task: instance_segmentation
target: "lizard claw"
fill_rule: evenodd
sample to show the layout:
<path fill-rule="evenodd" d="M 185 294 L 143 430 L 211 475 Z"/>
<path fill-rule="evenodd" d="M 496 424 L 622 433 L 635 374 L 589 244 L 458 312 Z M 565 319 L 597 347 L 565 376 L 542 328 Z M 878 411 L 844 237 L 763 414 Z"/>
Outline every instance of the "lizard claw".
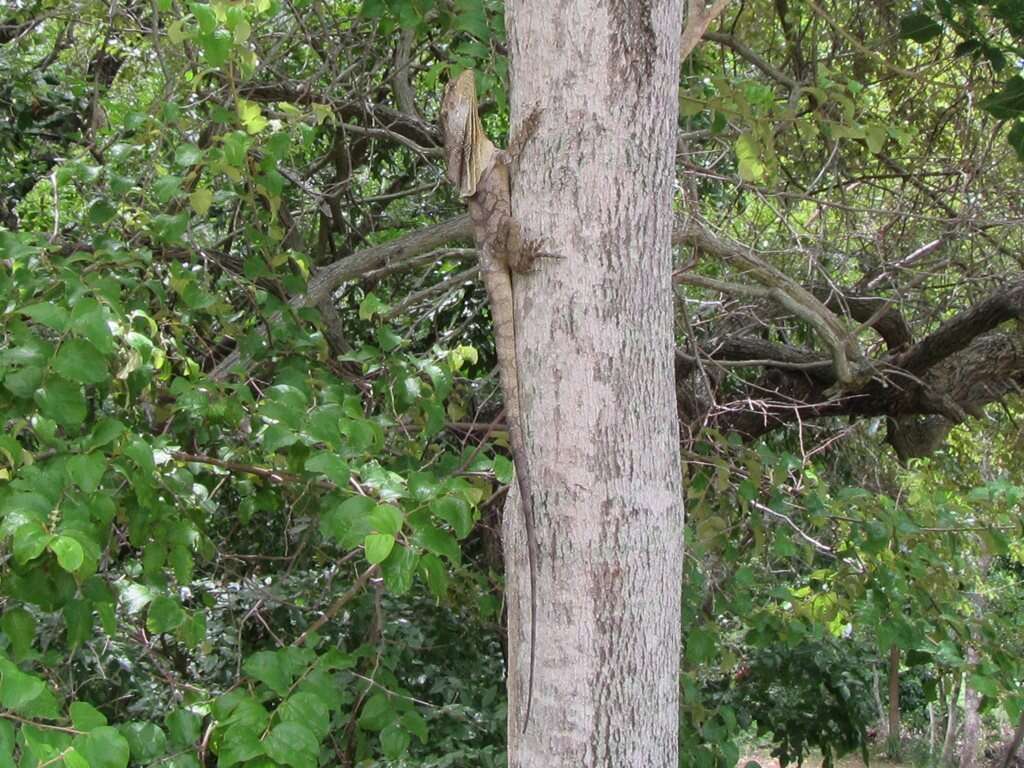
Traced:
<path fill-rule="evenodd" d="M 524 273 L 530 271 L 538 258 L 565 258 L 563 256 L 544 250 L 544 239 L 535 239 L 523 241 L 522 246 L 509 256 L 515 256 L 509 260 L 509 268 L 516 273 Z"/>

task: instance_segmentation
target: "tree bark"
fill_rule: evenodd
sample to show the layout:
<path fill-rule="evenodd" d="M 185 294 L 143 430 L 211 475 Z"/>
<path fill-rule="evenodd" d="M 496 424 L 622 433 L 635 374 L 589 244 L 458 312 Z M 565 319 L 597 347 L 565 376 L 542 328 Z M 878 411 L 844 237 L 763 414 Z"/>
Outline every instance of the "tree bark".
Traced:
<path fill-rule="evenodd" d="M 529 672 L 529 590 L 525 540 L 516 497 L 505 514 L 510 646 L 509 693 L 509 766 L 599 766 L 678 766 L 678 684 L 683 513 L 678 431 L 673 384 L 673 315 L 671 275 L 672 199 L 681 20 L 679 0 L 627 3 L 620 0 L 539 3 L 511 0 L 507 6 L 513 132 L 538 107 L 539 124 L 513 172 L 513 211 L 528 238 L 544 238 L 545 250 L 555 255 L 516 283 L 517 342 L 527 447 L 534 476 L 536 531 L 539 546 L 536 667 L 530 724 L 521 735 Z"/>
<path fill-rule="evenodd" d="M 956 738 L 960 691 L 962 674 L 958 674 L 955 680 L 948 700 L 947 725 L 940 765 L 948 766 L 953 764 L 953 753 Z"/>
<path fill-rule="evenodd" d="M 981 732 L 980 703 L 981 695 L 968 679 L 965 683 L 964 696 L 964 712 L 963 737 L 959 764 L 960 768 L 975 768 L 979 751 Z M 976 646 L 972 644 L 967 648 L 966 659 L 970 669 L 979 663 L 979 654 Z"/>
<path fill-rule="evenodd" d="M 1024 711 L 1020 716 L 1015 730 L 1011 738 L 1002 751 L 999 768 L 1009 768 L 1024 739 Z"/>
<path fill-rule="evenodd" d="M 879 670 L 877 666 L 873 666 L 873 673 L 872 690 L 874 700 L 878 714 L 878 720 L 879 736 L 881 741 L 888 743 L 889 734 L 888 725 L 887 714 L 881 698 L 880 691 Z"/>
<path fill-rule="evenodd" d="M 977 765 L 981 744 L 982 727 L 980 711 L 981 693 L 972 685 L 969 676 L 965 682 L 964 697 L 964 731 L 959 768 L 973 768 Z M 978 583 L 971 598 L 975 620 L 980 621 L 985 612 L 986 600 L 981 590 L 991 564 L 991 555 L 983 555 L 978 561 Z M 980 633 L 977 627 L 972 627 L 970 643 L 967 648 L 966 659 L 969 671 L 976 669 L 981 659 L 978 647 L 981 641 Z M 983 455 L 980 471 L 983 478 L 989 479 L 990 473 L 987 457 Z"/>
<path fill-rule="evenodd" d="M 900 720 L 900 649 L 894 645 L 890 647 L 888 680 L 889 688 L 889 710 L 887 742 L 889 756 L 894 759 L 898 759 L 901 745 Z"/>

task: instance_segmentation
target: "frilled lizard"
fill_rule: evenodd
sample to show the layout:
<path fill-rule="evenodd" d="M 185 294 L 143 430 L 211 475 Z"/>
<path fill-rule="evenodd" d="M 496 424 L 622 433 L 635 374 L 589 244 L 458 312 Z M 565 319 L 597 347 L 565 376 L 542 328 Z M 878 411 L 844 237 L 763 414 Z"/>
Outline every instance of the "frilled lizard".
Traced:
<path fill-rule="evenodd" d="M 508 435 L 520 493 L 525 525 L 530 576 L 530 655 L 528 689 L 523 730 L 528 726 L 532 699 L 536 646 L 536 581 L 537 553 L 530 474 L 524 440 L 517 359 L 512 274 L 528 271 L 537 257 L 543 255 L 538 242 L 524 240 L 520 227 L 511 215 L 510 165 L 536 127 L 539 113 L 532 113 L 518 134 L 516 144 L 507 151 L 498 149 L 486 136 L 479 116 L 473 70 L 466 70 L 448 84 L 441 106 L 440 125 L 447 164 L 447 177 L 467 202 L 479 256 L 479 266 L 488 295 L 494 328 L 497 359 L 504 399 Z"/>

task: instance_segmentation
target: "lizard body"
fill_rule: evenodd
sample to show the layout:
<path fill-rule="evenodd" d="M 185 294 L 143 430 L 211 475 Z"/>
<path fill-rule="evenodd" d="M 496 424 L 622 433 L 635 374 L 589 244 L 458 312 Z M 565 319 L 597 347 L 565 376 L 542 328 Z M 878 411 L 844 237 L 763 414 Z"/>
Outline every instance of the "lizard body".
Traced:
<path fill-rule="evenodd" d="M 509 441 L 519 489 L 525 525 L 530 576 L 530 652 L 528 689 L 523 731 L 528 727 L 532 700 L 536 645 L 536 585 L 537 547 L 534 524 L 531 478 L 526 456 L 517 364 L 512 272 L 526 272 L 540 252 L 537 243 L 524 240 L 519 226 L 511 214 L 510 166 L 512 154 L 495 147 L 485 134 L 478 112 L 473 70 L 467 70 L 449 83 L 442 101 L 440 127 L 444 142 L 448 178 L 467 202 L 479 255 L 479 266 L 488 296 L 495 333 L 495 346 L 504 401 Z M 533 127 L 528 125 L 521 136 L 527 136 Z"/>

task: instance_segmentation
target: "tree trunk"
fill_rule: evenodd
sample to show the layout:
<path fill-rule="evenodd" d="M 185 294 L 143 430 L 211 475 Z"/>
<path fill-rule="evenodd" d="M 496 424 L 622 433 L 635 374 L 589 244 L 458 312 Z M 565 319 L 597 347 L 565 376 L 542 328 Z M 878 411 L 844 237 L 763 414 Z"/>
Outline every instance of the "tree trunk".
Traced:
<path fill-rule="evenodd" d="M 527 447 L 533 473 L 537 541 L 539 545 L 536 668 L 530 723 L 522 735 L 529 673 L 529 590 L 525 540 L 515 497 L 505 516 L 510 638 L 509 701 L 509 766 L 635 766 L 675 768 L 678 764 L 678 682 L 683 515 L 678 431 L 673 383 L 673 324 L 670 247 L 681 17 L 679 0 L 544 3 L 510 0 L 507 5 L 513 133 L 538 106 L 541 110 L 535 134 L 524 150 L 513 177 L 513 211 L 528 238 L 544 238 L 544 250 L 555 255 L 516 282 L 517 339 Z"/>
<path fill-rule="evenodd" d="M 893 759 L 898 759 L 901 745 L 900 722 L 900 649 L 894 645 L 890 647 L 888 680 L 889 686 L 889 710 L 887 743 L 889 756 Z"/>
<path fill-rule="evenodd" d="M 957 719 L 959 708 L 959 699 L 962 675 L 958 674 L 955 680 L 949 697 L 948 704 L 947 725 L 940 764 L 944 766 L 953 765 L 953 754 L 957 729 Z"/>
<path fill-rule="evenodd" d="M 963 737 L 959 764 L 960 768 L 974 768 L 979 750 L 981 731 L 980 704 L 981 695 L 967 679 L 965 683 L 964 694 L 964 714 Z M 979 663 L 979 656 L 977 648 L 972 644 L 967 649 L 966 658 L 969 668 L 973 668 Z"/>
<path fill-rule="evenodd" d="M 880 676 L 878 666 L 873 665 L 872 684 L 872 691 L 874 700 L 878 714 L 878 734 L 880 741 L 888 743 L 888 725 L 887 714 L 883 705 L 880 693 Z"/>
<path fill-rule="evenodd" d="M 971 684 L 969 676 L 965 682 L 964 697 L 964 732 L 960 760 L 960 768 L 975 768 L 981 745 L 981 720 L 980 711 L 981 693 Z M 991 563 L 991 555 L 983 555 L 978 562 L 978 582 L 971 597 L 975 621 L 980 621 L 986 608 L 986 600 L 981 591 Z M 971 641 L 967 648 L 966 659 L 969 670 L 975 670 L 981 661 L 978 647 L 981 640 L 979 629 L 975 625 L 971 631 Z M 990 473 L 984 455 L 980 469 L 983 479 Z"/>
<path fill-rule="evenodd" d="M 1009 742 L 1004 748 L 1001 754 L 1001 760 L 998 768 L 1009 768 L 1024 739 L 1024 711 L 1020 716 L 1015 730 Z"/>

